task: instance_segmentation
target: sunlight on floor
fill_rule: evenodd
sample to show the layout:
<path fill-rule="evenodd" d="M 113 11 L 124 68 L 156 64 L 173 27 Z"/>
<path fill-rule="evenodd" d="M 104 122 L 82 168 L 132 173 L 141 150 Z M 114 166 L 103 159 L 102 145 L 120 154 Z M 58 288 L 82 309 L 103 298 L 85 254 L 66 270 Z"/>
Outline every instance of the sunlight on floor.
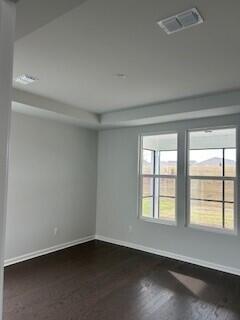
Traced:
<path fill-rule="evenodd" d="M 194 278 L 184 275 L 175 272 L 169 271 L 171 274 L 173 276 L 183 285 L 190 291 L 194 294 L 194 295 L 199 296 L 203 290 L 207 287 L 207 285 L 204 281 Z"/>

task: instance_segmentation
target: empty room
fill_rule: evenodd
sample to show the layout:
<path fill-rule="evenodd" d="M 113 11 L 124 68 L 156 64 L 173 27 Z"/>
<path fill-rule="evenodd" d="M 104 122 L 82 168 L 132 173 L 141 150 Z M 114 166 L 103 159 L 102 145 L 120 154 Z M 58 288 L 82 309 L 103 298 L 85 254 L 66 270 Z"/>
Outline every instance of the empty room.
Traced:
<path fill-rule="evenodd" d="M 240 2 L 235 0 L 0 0 L 0 320 L 240 320 L 240 203 L 240 169 Z"/>

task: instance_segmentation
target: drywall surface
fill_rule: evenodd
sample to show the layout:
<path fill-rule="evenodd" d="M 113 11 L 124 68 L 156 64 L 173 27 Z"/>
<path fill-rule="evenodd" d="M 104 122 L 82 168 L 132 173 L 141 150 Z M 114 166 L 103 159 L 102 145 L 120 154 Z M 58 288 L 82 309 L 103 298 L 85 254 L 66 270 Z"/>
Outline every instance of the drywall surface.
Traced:
<path fill-rule="evenodd" d="M 56 121 L 13 112 L 11 130 L 10 145 L 9 182 L 5 260 L 79 239 L 95 234 L 96 216 L 97 132 L 93 130 L 83 129 L 73 125 L 60 123 Z"/>
<path fill-rule="evenodd" d="M 138 149 L 139 135 L 144 133 L 171 132 L 179 131 L 180 143 L 185 144 L 185 133 L 187 129 L 194 128 L 203 128 L 221 126 L 228 126 L 240 124 L 240 115 L 229 116 L 168 123 L 149 126 L 106 130 L 99 132 L 98 155 L 97 221 L 97 235 L 101 238 L 120 240 L 120 242 L 136 244 L 164 252 L 169 253 L 169 256 L 180 256 L 187 257 L 189 261 L 203 261 L 216 266 L 224 266 L 229 269 L 233 268 L 240 271 L 240 258 L 239 254 L 240 240 L 239 235 L 232 235 L 194 229 L 186 226 L 186 202 L 184 197 L 185 187 L 185 170 L 184 163 L 185 151 L 180 149 L 178 155 L 180 163 L 179 167 L 178 190 L 177 209 L 178 207 L 178 225 L 174 226 L 144 221 L 138 218 Z M 239 166 L 239 150 L 238 152 L 238 168 Z M 239 230 L 239 217 L 237 220 Z"/>

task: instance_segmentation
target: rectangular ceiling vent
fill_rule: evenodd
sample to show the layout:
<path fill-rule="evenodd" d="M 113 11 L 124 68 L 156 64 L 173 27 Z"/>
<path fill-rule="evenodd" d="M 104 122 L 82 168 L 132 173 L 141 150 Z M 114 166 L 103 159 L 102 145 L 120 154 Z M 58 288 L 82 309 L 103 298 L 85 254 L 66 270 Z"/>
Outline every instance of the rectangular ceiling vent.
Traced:
<path fill-rule="evenodd" d="M 168 34 L 171 34 L 185 29 L 191 27 L 201 24 L 203 21 L 203 19 L 200 14 L 196 8 L 193 8 L 186 11 L 180 13 L 171 17 L 167 18 L 157 22 L 160 27 Z"/>

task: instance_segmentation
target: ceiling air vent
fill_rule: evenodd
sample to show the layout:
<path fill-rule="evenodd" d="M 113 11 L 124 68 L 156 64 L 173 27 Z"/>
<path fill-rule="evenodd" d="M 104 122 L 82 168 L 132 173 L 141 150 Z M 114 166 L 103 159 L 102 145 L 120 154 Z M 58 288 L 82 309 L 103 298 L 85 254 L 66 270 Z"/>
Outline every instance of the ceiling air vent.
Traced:
<path fill-rule="evenodd" d="M 196 8 L 192 8 L 192 9 L 182 12 L 174 16 L 158 21 L 158 25 L 168 34 L 171 34 L 185 29 L 202 23 L 203 19 L 200 14 Z"/>
<path fill-rule="evenodd" d="M 24 85 L 26 85 L 31 84 L 38 80 L 36 77 L 31 76 L 27 74 L 23 74 L 19 76 L 14 79 L 16 83 L 17 82 L 21 84 Z"/>

